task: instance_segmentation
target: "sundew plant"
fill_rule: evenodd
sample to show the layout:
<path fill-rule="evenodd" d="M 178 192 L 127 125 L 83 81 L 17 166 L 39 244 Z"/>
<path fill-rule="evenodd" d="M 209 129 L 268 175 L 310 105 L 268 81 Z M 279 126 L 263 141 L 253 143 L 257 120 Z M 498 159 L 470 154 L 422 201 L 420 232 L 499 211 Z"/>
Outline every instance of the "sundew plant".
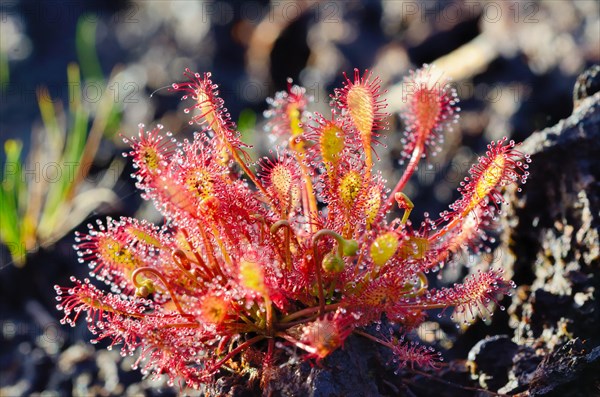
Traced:
<path fill-rule="evenodd" d="M 109 340 L 112 346 L 120 343 L 123 356 L 140 352 L 135 367 L 197 389 L 214 381 L 226 371 L 261 374 L 263 383 L 268 382 L 268 369 L 285 362 L 294 351 L 309 360 L 320 361 L 342 346 L 353 332 L 392 350 L 395 365 L 437 366 L 442 358 L 427 346 L 406 342 L 402 334 L 369 334 L 364 328 L 385 320 L 399 325 L 404 334 L 424 322 L 428 310 L 451 308 L 467 318 L 485 312 L 514 286 L 498 268 L 480 271 L 450 288 L 429 289 L 426 274 L 441 269 L 466 247 L 477 248 L 485 237 L 485 228 L 497 215 L 502 204 L 501 187 L 526 181 L 529 160 L 507 138 L 491 143 L 459 187 L 461 197 L 436 219 L 427 218 L 418 226 L 409 221 L 413 203 L 402 191 L 421 160 L 437 151 L 446 127 L 458 118 L 457 97 L 447 81 L 431 79 L 431 68 L 426 66 L 407 77 L 404 148 L 405 171 L 397 184 L 388 189 L 381 174 L 373 169 L 378 132 L 386 127 L 385 101 L 381 98 L 380 79 L 356 70 L 332 96 L 329 115 L 308 112 L 311 101 L 304 88 L 292 84 L 269 101 L 267 130 L 280 144 L 269 156 L 253 164 L 209 73 L 184 73 L 188 81 L 171 86 L 191 105 L 185 111 L 199 128 L 192 140 L 177 141 L 158 126 L 148 131 L 142 125 L 138 136 L 127 140 L 132 149 L 126 154 L 134 162 L 136 183 L 144 198 L 153 201 L 166 220 L 162 227 L 131 218 L 111 219 L 89 226 L 89 233 L 76 235 L 78 256 L 91 267 L 91 275 L 107 285 L 103 290 L 87 279 L 68 287 L 56 287 L 59 310 L 65 311 L 62 322 L 72 325 L 84 317 L 96 341 Z"/>

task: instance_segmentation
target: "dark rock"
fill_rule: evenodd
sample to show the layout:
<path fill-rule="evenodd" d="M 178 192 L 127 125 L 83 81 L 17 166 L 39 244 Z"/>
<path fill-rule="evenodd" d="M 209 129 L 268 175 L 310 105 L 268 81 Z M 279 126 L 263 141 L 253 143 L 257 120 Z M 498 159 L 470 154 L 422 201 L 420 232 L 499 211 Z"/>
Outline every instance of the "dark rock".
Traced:
<path fill-rule="evenodd" d="M 291 396 L 300 395 L 314 397 L 362 396 L 382 396 L 391 395 L 385 392 L 386 387 L 383 381 L 394 377 L 393 372 L 386 364 L 392 357 L 386 357 L 384 352 L 363 338 L 352 336 L 346 342 L 344 348 L 334 352 L 321 363 L 311 365 L 309 362 L 293 363 L 280 367 L 274 375 L 267 391 L 273 393 L 272 395 Z"/>
<path fill-rule="evenodd" d="M 510 382 L 499 391 L 506 393 L 515 393 L 527 390 L 534 396 L 591 396 L 599 394 L 598 356 L 600 347 L 600 307 L 599 303 L 600 281 L 600 92 L 584 99 L 593 89 L 589 77 L 582 76 L 575 95 L 580 100 L 572 115 L 555 126 L 536 133 L 524 142 L 520 150 L 532 156 L 531 176 L 521 193 L 514 189 L 509 191 L 510 203 L 505 224 L 503 265 L 514 272 L 513 279 L 519 286 L 509 309 L 510 324 L 515 330 L 513 340 L 520 345 L 509 374 Z"/>
<path fill-rule="evenodd" d="M 542 358 L 535 353 L 535 350 L 527 346 L 518 346 L 517 352 L 513 358 L 513 366 L 509 374 L 509 382 L 502 388 L 497 391 L 504 393 L 510 391 L 513 393 L 519 393 L 528 390 L 532 378 Z"/>
<path fill-rule="evenodd" d="M 530 296 L 527 314 L 530 324 L 531 334 L 536 337 L 540 336 L 545 328 L 553 324 L 557 324 L 563 317 L 565 313 L 572 309 L 573 301 L 572 297 L 568 295 L 556 294 L 546 291 L 542 288 L 538 289 Z"/>
<path fill-rule="evenodd" d="M 590 352 L 578 338 L 566 343 L 544 358 L 534 374 L 529 392 L 532 397 L 539 396 L 558 396 L 565 397 L 588 396 L 598 396 L 600 392 L 600 346 L 596 346 Z"/>
<path fill-rule="evenodd" d="M 578 77 L 574 87 L 573 96 L 575 107 L 580 103 L 580 101 L 600 91 L 600 65 L 593 65 Z"/>
<path fill-rule="evenodd" d="M 514 355 L 517 353 L 518 345 L 511 341 L 509 337 L 505 335 L 498 335 L 479 341 L 471 350 L 468 357 L 471 368 L 472 374 L 478 380 L 480 385 L 489 390 L 497 390 L 502 386 L 506 384 L 508 380 L 508 370 L 512 367 Z"/>

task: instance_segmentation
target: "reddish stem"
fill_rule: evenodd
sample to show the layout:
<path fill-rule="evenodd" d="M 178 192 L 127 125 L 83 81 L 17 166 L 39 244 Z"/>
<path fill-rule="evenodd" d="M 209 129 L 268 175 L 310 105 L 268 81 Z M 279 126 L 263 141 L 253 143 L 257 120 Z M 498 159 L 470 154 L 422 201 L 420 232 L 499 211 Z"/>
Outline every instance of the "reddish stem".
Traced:
<path fill-rule="evenodd" d="M 320 308 L 310 307 L 305 309 L 295 312 L 281 319 L 280 323 L 286 323 L 295 319 L 305 316 L 312 316 L 316 310 L 320 310 Z M 335 310 L 340 307 L 340 303 L 325 305 L 324 308 L 325 311 L 331 311 Z"/>
<path fill-rule="evenodd" d="M 381 209 L 382 213 L 386 213 L 392 206 L 394 202 L 395 198 L 395 194 L 402 191 L 409 180 L 414 173 L 421 158 L 425 148 L 424 144 L 420 144 L 418 143 L 413 152 L 409 162 L 402 176 L 393 190 L 389 195 L 384 205 Z"/>
<path fill-rule="evenodd" d="M 458 225 L 464 218 L 468 212 L 469 211 L 465 211 L 465 212 L 458 214 L 456 214 L 452 220 L 440 230 L 436 233 L 433 235 L 428 237 L 428 241 L 430 242 L 434 242 L 435 241 L 444 235 L 450 230 L 454 227 Z"/>
<path fill-rule="evenodd" d="M 266 338 L 264 335 L 258 335 L 254 337 L 241 344 L 230 352 L 223 358 L 216 363 L 210 368 L 208 372 L 211 373 L 215 371 L 219 368 L 226 362 L 240 352 L 252 345 Z"/>
<path fill-rule="evenodd" d="M 132 281 L 135 287 L 138 288 L 142 286 L 137 280 L 137 276 L 141 273 L 147 273 L 151 274 L 159 279 L 163 283 L 178 311 L 182 316 L 187 317 L 192 317 L 191 315 L 184 312 L 177 298 L 166 279 L 164 277 L 159 271 L 150 267 L 142 267 L 135 270 L 132 274 Z"/>
<path fill-rule="evenodd" d="M 197 264 L 202 270 L 209 278 L 213 278 L 215 276 L 214 275 L 210 269 L 206 264 L 200 255 L 194 248 L 189 238 L 189 234 L 184 228 L 179 229 L 181 230 L 190 249 L 193 253 L 196 259 L 197 263 Z"/>
<path fill-rule="evenodd" d="M 296 346 L 304 350 L 309 353 L 314 354 L 316 353 L 316 348 L 299 341 L 291 336 L 285 333 L 279 333 L 276 335 L 282 338 Z"/>

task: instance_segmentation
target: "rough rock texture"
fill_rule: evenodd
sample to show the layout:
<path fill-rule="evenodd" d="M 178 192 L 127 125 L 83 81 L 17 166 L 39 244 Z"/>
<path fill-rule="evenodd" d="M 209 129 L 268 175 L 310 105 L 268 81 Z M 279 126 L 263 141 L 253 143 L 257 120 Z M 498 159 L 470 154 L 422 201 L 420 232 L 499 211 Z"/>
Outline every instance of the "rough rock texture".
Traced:
<path fill-rule="evenodd" d="M 511 326 L 514 330 L 513 341 L 520 346 L 508 375 L 510 380 L 499 392 L 512 393 L 528 390 L 531 396 L 585 396 L 600 395 L 600 352 L 600 241 L 600 92 L 578 102 L 572 116 L 552 127 L 535 134 L 525 141 L 520 150 L 532 156 L 531 177 L 521 193 L 514 191 L 508 193 L 511 202 L 505 228 L 503 266 L 514 271 L 513 279 L 519 286 L 509 309 Z"/>
<path fill-rule="evenodd" d="M 312 363 L 305 361 L 290 362 L 273 369 L 270 383 L 261 393 L 257 382 L 250 386 L 247 378 L 223 377 L 209 390 L 210 395 L 235 397 L 260 396 L 352 397 L 417 396 L 428 396 L 445 397 L 476 396 L 478 391 L 472 387 L 478 386 L 470 377 L 467 367 L 460 362 L 451 363 L 448 367 L 434 373 L 408 369 L 398 371 L 396 366 L 391 361 L 391 355 L 389 351 L 364 338 L 353 335 L 345 342 L 345 347 L 334 352 L 320 363 Z"/>
<path fill-rule="evenodd" d="M 507 370 L 512 366 L 513 358 L 516 354 L 519 346 L 512 341 L 505 335 L 498 335 L 480 340 L 471 350 L 468 357 L 472 370 L 477 376 L 480 386 L 489 390 L 497 390 L 508 382 L 508 378 Z"/>
<path fill-rule="evenodd" d="M 529 391 L 532 396 L 547 396 L 558 395 L 568 397 L 600 395 L 600 346 L 596 346 L 589 352 L 578 338 L 566 343 L 544 358 L 533 375 Z"/>

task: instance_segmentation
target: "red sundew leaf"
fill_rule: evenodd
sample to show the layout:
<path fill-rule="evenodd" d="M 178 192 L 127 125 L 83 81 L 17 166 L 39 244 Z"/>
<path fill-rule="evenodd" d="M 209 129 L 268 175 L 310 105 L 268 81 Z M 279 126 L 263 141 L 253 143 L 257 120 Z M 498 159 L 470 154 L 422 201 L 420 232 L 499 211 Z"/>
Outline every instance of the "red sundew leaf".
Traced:
<path fill-rule="evenodd" d="M 530 158 L 514 148 L 518 145 L 513 141 L 509 141 L 505 137 L 500 140 L 490 143 L 487 147 L 486 155 L 479 158 L 478 163 L 474 164 L 469 171 L 470 177 L 466 177 L 459 190 L 463 197 L 451 208 L 465 214 L 480 205 L 486 205 L 485 198 L 489 197 L 495 205 L 502 203 L 503 199 L 499 191 L 502 187 L 519 182 L 524 185 L 529 174 L 527 170 Z"/>
<path fill-rule="evenodd" d="M 323 359 L 335 350 L 341 347 L 347 338 L 355 327 L 355 320 L 352 316 L 341 311 L 336 311 L 335 313 L 331 313 L 323 318 L 313 321 L 302 328 L 302 333 L 300 337 L 300 342 L 304 345 L 304 349 L 308 351 L 312 357 L 319 359 Z"/>
<path fill-rule="evenodd" d="M 470 213 L 478 208 L 482 210 L 479 216 L 494 218 L 495 212 L 493 208 L 489 208 L 489 203 L 491 199 L 496 211 L 503 200 L 500 189 L 510 184 L 519 182 L 524 185 L 529 174 L 527 170 L 531 158 L 515 149 L 516 145 L 514 141 L 507 142 L 506 138 L 490 143 L 486 155 L 479 158 L 479 162 L 472 166 L 469 171 L 470 177 L 466 177 L 458 189 L 462 197 L 450 206 L 451 210 L 441 214 L 444 221 L 450 221 L 444 227 L 429 239 L 437 241 L 447 233 L 460 225 Z"/>
<path fill-rule="evenodd" d="M 172 90 L 184 93 L 182 100 L 190 98 L 196 102 L 192 107 L 185 109 L 185 114 L 190 113 L 194 110 L 197 110 L 197 114 L 193 115 L 190 124 L 196 123 L 203 126 L 207 129 L 213 131 L 220 142 L 229 146 L 230 150 L 241 149 L 247 146 L 240 139 L 240 134 L 236 131 L 236 127 L 225 107 L 223 99 L 219 97 L 218 85 L 213 83 L 209 72 L 202 74 L 193 72 L 187 68 L 183 75 L 189 80 L 186 82 L 172 84 Z"/>
<path fill-rule="evenodd" d="M 297 137 L 304 132 L 303 125 L 307 114 L 306 109 L 308 104 L 312 102 L 312 98 L 306 95 L 306 88 L 293 84 L 292 80 L 288 78 L 288 86 L 287 91 L 283 91 L 277 92 L 273 98 L 268 98 L 267 102 L 270 108 L 264 112 L 264 116 L 269 120 L 266 126 L 266 130 L 271 132 L 276 137 L 292 138 Z"/>
<path fill-rule="evenodd" d="M 124 136 L 123 141 L 131 146 L 131 150 L 123 156 L 131 157 L 137 170 L 134 174 L 138 182 L 138 186 L 142 188 L 147 184 L 148 180 L 156 177 L 162 173 L 167 166 L 175 150 L 175 146 L 169 138 L 171 134 L 167 132 L 166 137 L 160 134 L 163 128 L 160 124 L 151 130 L 145 131 L 145 126 L 141 123 L 138 137 L 126 138 Z"/>
<path fill-rule="evenodd" d="M 439 241 L 435 241 L 435 246 L 438 252 L 438 257 L 433 261 L 442 266 L 448 263 L 453 263 L 465 257 L 461 254 L 466 254 L 470 252 L 477 254 L 483 249 L 490 250 L 485 245 L 486 242 L 490 241 L 485 231 L 499 227 L 494 220 L 494 210 L 482 206 L 478 206 L 466 215 L 459 225 L 451 230 L 442 237 Z M 470 263 L 463 263 L 468 266 Z M 441 219 L 438 223 L 442 223 Z"/>
<path fill-rule="evenodd" d="M 332 110 L 332 118 L 328 119 L 319 113 L 315 112 L 313 117 L 310 119 L 311 123 L 307 123 L 303 137 L 305 141 L 309 142 L 307 150 L 307 162 L 314 163 L 313 168 L 320 166 L 327 169 L 329 172 L 345 157 L 351 155 L 351 149 L 357 151 L 360 147 L 360 142 L 357 147 L 354 142 L 351 142 L 351 135 L 348 131 L 348 127 L 336 115 Z"/>
<path fill-rule="evenodd" d="M 293 207 L 297 206 L 300 200 L 300 173 L 299 166 L 294 156 L 290 153 L 284 150 L 280 153 L 278 149 L 274 159 L 266 157 L 262 158 L 258 163 L 259 169 L 258 176 L 264 181 L 264 185 L 271 196 L 274 204 L 279 207 L 281 214 L 288 214 Z"/>
<path fill-rule="evenodd" d="M 411 73 L 404 80 L 405 99 L 407 103 L 406 109 L 401 113 L 406 125 L 405 136 L 406 140 L 403 150 L 403 156 L 408 159 L 415 149 L 428 147 L 433 149 L 434 155 L 443 137 L 441 133 L 449 123 L 457 120 L 457 114 L 460 110 L 457 106 L 458 100 L 455 89 L 449 85 L 449 81 L 442 78 L 435 80 L 432 76 L 432 66 L 425 65 L 420 69 Z M 423 155 L 427 153 L 423 149 Z"/>
<path fill-rule="evenodd" d="M 399 369 L 406 367 L 413 369 L 416 367 L 427 369 L 440 369 L 442 360 L 441 355 L 442 354 L 431 347 L 426 346 L 414 341 L 406 342 L 403 339 L 399 340 L 394 338 L 391 342 L 394 345 L 392 351 L 394 355 L 392 361 L 398 365 Z"/>
<path fill-rule="evenodd" d="M 425 308 L 430 307 L 439 307 L 444 308 L 455 307 L 453 316 L 458 315 L 464 316 L 466 321 L 472 320 L 480 313 L 486 312 L 490 314 L 490 307 L 493 303 L 498 304 L 498 297 L 507 294 L 511 289 L 516 288 L 514 282 L 504 279 L 503 274 L 503 269 L 493 269 L 486 272 L 480 271 L 470 276 L 461 284 L 456 284 L 451 288 L 444 288 L 437 290 L 430 290 L 426 297 L 419 300 L 415 305 L 416 306 Z"/>
<path fill-rule="evenodd" d="M 145 310 L 150 306 L 144 301 L 131 301 L 123 299 L 117 295 L 110 293 L 106 294 L 90 283 L 89 279 L 84 279 L 84 283 L 71 276 L 71 280 L 76 285 L 72 287 L 64 287 L 54 286 L 57 293 L 58 309 L 63 311 L 65 315 L 60 321 L 63 324 L 67 323 L 73 327 L 77 320 L 82 313 L 86 313 L 86 320 L 90 326 L 90 330 L 95 334 L 97 331 L 97 324 L 102 323 L 109 323 L 117 320 L 118 316 L 127 316 L 137 318 L 142 317 Z"/>
<path fill-rule="evenodd" d="M 163 238 L 158 232 L 157 228 L 128 218 L 122 218 L 118 221 L 109 217 L 105 225 L 99 220 L 95 226 L 88 224 L 89 232 L 85 234 L 75 233 L 76 249 L 81 262 L 87 261 L 92 271 L 92 275 L 103 281 L 110 281 L 113 285 L 130 291 L 134 288 L 129 279 L 134 270 L 157 257 L 160 247 L 164 242 Z"/>
<path fill-rule="evenodd" d="M 371 72 L 366 69 L 361 77 L 359 69 L 354 69 L 354 78 L 353 82 L 344 72 L 344 87 L 340 89 L 336 89 L 334 98 L 339 108 L 346 112 L 352 124 L 356 129 L 363 143 L 365 152 L 370 151 L 371 143 L 378 135 L 375 131 L 387 128 L 386 118 L 390 115 L 382 111 L 387 107 L 386 101 L 380 98 L 383 93 L 380 86 L 382 80 L 378 77 L 373 77 Z"/>

